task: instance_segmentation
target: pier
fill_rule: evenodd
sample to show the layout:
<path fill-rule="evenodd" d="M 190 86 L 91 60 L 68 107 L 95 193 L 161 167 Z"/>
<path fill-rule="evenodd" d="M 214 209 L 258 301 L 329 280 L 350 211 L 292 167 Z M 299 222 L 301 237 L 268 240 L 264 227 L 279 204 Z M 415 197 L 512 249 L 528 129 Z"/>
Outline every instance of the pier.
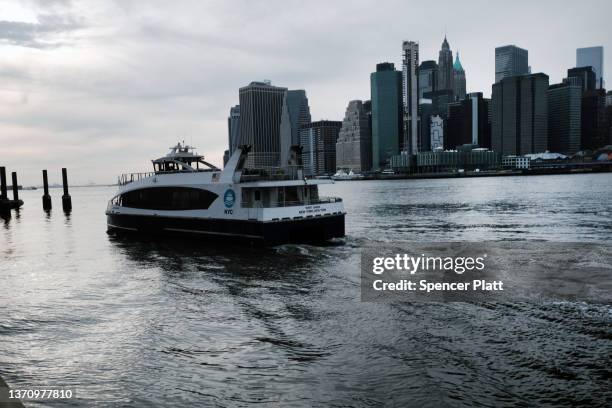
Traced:
<path fill-rule="evenodd" d="M 17 209 L 24 205 L 24 201 L 19 198 L 19 186 L 16 172 L 11 172 L 12 184 L 12 200 L 8 196 L 8 187 L 5 167 L 0 167 L 0 212 L 6 218 L 10 218 L 10 210 Z M 71 197 L 68 190 L 68 184 L 67 169 L 62 167 L 62 181 L 63 185 L 62 206 L 65 213 L 69 214 L 72 209 L 72 204 Z M 42 171 L 44 192 L 42 199 L 43 210 L 49 212 L 52 208 L 52 200 L 49 191 L 48 174 L 46 169 Z"/>

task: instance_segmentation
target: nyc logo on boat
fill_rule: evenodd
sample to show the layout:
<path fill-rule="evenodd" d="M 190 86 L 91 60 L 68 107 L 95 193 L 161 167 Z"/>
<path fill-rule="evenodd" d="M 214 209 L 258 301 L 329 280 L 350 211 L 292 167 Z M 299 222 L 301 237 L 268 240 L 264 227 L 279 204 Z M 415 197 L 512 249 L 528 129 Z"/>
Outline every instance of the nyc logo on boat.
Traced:
<path fill-rule="evenodd" d="M 227 208 L 231 208 L 234 205 L 236 197 L 235 193 L 232 189 L 228 189 L 224 194 L 224 203 Z"/>

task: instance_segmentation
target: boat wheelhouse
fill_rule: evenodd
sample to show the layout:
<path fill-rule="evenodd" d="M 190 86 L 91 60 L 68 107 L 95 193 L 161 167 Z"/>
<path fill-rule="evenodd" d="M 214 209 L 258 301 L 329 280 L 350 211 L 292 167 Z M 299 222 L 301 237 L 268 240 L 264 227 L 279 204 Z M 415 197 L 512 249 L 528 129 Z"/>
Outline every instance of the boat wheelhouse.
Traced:
<path fill-rule="evenodd" d="M 237 238 L 274 244 L 288 242 L 303 242 L 322 241 L 344 236 L 344 208 L 341 198 L 319 197 L 318 185 L 333 183 L 333 180 L 309 179 L 304 177 L 298 153 L 292 150 L 294 159 L 282 168 L 264 168 L 250 169 L 245 166 L 250 148 L 246 146 L 239 146 L 222 170 L 205 161 L 203 156 L 196 154 L 193 148 L 179 143 L 167 155 L 152 161 L 155 171 L 147 173 L 136 173 L 119 176 L 119 191 L 110 201 L 106 210 L 108 231 L 112 233 L 138 232 L 152 234 L 187 234 L 209 237 Z"/>

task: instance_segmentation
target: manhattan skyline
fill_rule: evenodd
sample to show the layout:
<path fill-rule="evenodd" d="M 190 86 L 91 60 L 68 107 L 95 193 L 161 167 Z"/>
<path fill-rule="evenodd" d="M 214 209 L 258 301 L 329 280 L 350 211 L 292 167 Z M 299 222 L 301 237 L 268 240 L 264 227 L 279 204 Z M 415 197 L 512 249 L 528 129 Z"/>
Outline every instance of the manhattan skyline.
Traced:
<path fill-rule="evenodd" d="M 481 92 L 489 98 L 495 75 L 494 58 L 495 47 L 512 44 L 528 50 L 532 73 L 543 72 L 550 76 L 550 83 L 558 83 L 575 64 L 576 47 L 604 46 L 604 79 L 610 84 L 612 42 L 607 19 L 612 13 L 612 5 L 606 1 L 594 2 L 589 8 L 546 1 L 536 4 L 520 1 L 509 4 L 498 2 L 438 2 L 433 6 L 420 3 L 359 1 L 347 3 L 269 3 L 258 5 L 247 2 L 181 2 L 178 7 L 159 2 L 142 2 L 0 1 L 1 18 L 0 23 L 0 164 L 19 173 L 22 185 L 40 185 L 40 170 L 48 168 L 51 182 L 57 182 L 60 167 L 69 167 L 71 184 L 112 183 L 121 172 L 150 170 L 150 160 L 162 155 L 178 140 L 192 141 L 211 162 L 221 166 L 223 153 L 227 146 L 227 117 L 229 107 L 238 104 L 238 88 L 269 78 L 275 86 L 306 90 L 313 120 L 342 120 L 349 100 L 370 98 L 369 76 L 379 62 L 391 62 L 402 67 L 402 41 L 419 42 L 419 61 L 436 60 L 445 34 L 454 55 L 459 51 L 467 79 L 467 92 Z"/>

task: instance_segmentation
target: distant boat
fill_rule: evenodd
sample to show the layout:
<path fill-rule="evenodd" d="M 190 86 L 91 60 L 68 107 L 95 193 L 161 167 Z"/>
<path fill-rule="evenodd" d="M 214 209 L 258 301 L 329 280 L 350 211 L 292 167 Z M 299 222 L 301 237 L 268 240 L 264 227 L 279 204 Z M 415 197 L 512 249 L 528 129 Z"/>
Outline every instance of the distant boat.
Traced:
<path fill-rule="evenodd" d="M 331 177 L 333 178 L 331 179 L 340 181 L 345 180 L 351 180 L 362 179 L 365 177 L 361 174 L 356 174 L 350 169 L 348 173 L 344 170 L 340 169 Z"/>

